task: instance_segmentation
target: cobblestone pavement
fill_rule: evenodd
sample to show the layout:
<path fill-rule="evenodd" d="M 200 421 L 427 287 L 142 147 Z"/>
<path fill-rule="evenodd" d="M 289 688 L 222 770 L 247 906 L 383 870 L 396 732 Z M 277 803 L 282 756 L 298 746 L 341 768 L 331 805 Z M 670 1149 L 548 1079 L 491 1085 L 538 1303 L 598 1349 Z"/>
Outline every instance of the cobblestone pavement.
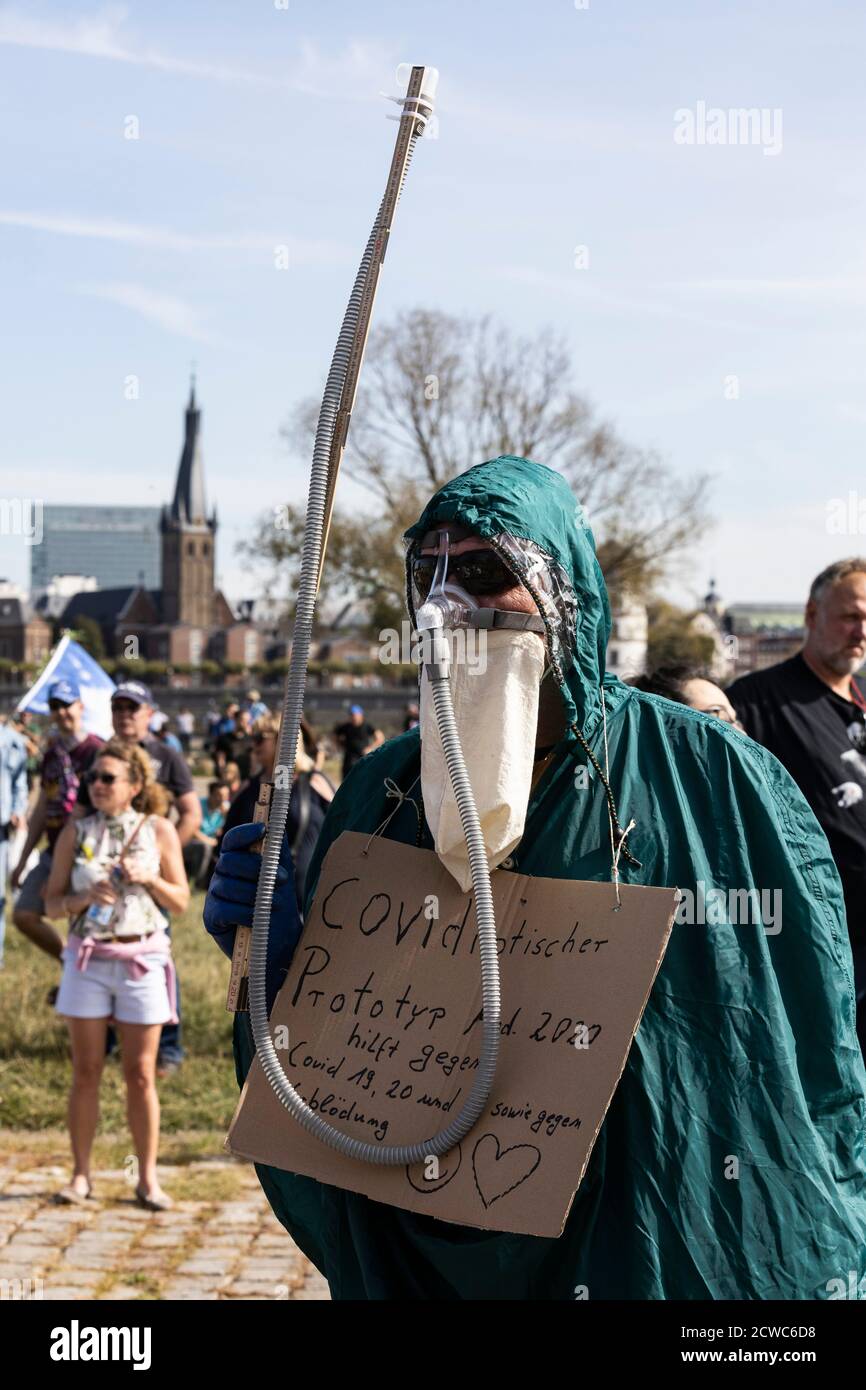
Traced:
<path fill-rule="evenodd" d="M 179 1169 L 160 1163 L 160 1179 L 170 1192 L 173 1173 L 189 1177 L 201 1172 L 201 1192 L 206 1195 L 209 1175 L 232 1168 L 234 1200 L 183 1200 L 167 1213 L 150 1213 L 135 1205 L 123 1170 L 95 1172 L 94 1189 L 98 1196 L 101 1185 L 124 1194 L 79 1206 L 55 1205 L 52 1194 L 68 1180 L 68 1169 L 55 1166 L 36 1167 L 0 1165 L 0 1298 L 40 1297 L 49 1300 L 219 1299 L 328 1300 L 328 1285 L 290 1239 L 271 1212 L 252 1167 L 229 1161 L 214 1160 L 188 1164 Z"/>

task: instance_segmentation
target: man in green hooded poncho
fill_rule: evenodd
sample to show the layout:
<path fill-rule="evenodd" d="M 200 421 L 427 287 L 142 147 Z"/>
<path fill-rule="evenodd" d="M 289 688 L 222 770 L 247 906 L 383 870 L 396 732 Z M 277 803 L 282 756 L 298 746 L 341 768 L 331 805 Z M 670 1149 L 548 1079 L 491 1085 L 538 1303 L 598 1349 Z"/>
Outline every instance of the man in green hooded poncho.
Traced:
<path fill-rule="evenodd" d="M 490 549 L 513 570 L 513 599 L 488 599 L 492 606 L 542 613 L 548 666 L 538 714 L 539 774 L 533 780 L 522 837 L 502 871 L 589 881 L 611 877 L 611 840 L 623 845 L 619 865 L 623 882 L 684 889 L 683 905 L 623 1072 L 561 1236 L 551 1239 L 462 1228 L 279 1170 L 258 1165 L 259 1179 L 278 1218 L 328 1280 L 334 1299 L 572 1299 L 580 1287 L 590 1299 L 823 1299 L 851 1295 L 850 1270 L 866 1298 L 866 1078 L 855 1031 L 851 957 L 840 884 L 825 837 L 791 777 L 773 757 L 737 731 L 684 706 L 635 690 L 603 672 L 611 610 L 585 515 L 560 474 L 521 458 L 503 457 L 470 469 L 438 491 L 407 535 L 410 611 L 415 607 L 411 568 L 438 527 Z M 329 846 L 345 829 L 373 833 L 395 808 L 386 783 L 416 790 L 422 766 L 418 728 L 392 739 L 358 764 L 339 789 L 326 818 L 308 876 L 307 909 Z M 218 865 L 204 914 L 208 929 L 230 953 L 234 923 L 249 924 L 258 859 L 247 847 L 261 830 L 240 826 Z M 730 900 L 770 901 L 782 910 L 738 926 L 696 910 L 713 888 Z M 430 830 L 414 804 L 404 800 L 386 824 L 387 838 L 433 848 Z M 254 1053 L 247 1015 L 237 1015 L 234 1042 L 239 1082 L 243 1082 Z M 279 921 L 292 910 L 287 896 L 270 923 L 285 968 L 298 933 Z"/>

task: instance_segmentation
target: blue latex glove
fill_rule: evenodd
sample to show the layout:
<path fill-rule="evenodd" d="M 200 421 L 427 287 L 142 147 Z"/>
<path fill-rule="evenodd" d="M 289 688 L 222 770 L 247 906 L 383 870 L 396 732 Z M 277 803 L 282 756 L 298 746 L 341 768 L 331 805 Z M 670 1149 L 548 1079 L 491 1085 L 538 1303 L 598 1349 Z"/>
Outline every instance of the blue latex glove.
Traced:
<path fill-rule="evenodd" d="M 205 928 L 229 959 L 233 952 L 236 928 L 240 926 L 252 927 L 256 888 L 261 866 L 261 855 L 251 851 L 251 847 L 263 838 L 266 828 L 261 822 L 235 826 L 225 835 L 205 902 L 203 916 Z M 274 891 L 269 933 L 266 982 L 267 1004 L 270 1009 L 282 983 L 301 932 L 301 925 L 295 892 L 294 871 L 288 839 L 284 835 Z"/>

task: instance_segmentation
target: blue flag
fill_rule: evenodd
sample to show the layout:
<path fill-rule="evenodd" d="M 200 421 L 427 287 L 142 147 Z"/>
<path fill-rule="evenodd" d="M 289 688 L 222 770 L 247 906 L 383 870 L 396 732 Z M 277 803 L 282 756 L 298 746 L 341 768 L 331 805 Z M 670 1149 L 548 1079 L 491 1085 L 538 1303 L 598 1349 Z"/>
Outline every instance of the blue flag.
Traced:
<path fill-rule="evenodd" d="M 41 714 L 48 714 L 47 692 L 50 685 L 59 680 L 69 680 L 80 688 L 84 710 L 84 732 L 96 734 L 104 738 L 110 737 L 113 729 L 110 702 L 115 683 L 90 654 L 67 634 L 63 637 L 29 691 L 19 701 L 16 709 Z"/>

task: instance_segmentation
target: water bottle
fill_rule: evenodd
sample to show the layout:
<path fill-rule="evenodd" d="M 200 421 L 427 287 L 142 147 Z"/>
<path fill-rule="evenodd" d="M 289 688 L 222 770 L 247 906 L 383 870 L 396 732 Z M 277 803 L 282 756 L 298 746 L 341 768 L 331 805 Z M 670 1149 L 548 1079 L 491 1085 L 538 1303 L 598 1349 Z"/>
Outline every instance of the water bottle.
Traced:
<path fill-rule="evenodd" d="M 93 927 L 105 928 L 110 925 L 117 904 L 91 903 L 85 914 L 86 921 Z M 108 881 L 113 887 L 118 888 L 124 877 L 122 869 L 119 864 L 113 867 L 109 875 Z"/>

